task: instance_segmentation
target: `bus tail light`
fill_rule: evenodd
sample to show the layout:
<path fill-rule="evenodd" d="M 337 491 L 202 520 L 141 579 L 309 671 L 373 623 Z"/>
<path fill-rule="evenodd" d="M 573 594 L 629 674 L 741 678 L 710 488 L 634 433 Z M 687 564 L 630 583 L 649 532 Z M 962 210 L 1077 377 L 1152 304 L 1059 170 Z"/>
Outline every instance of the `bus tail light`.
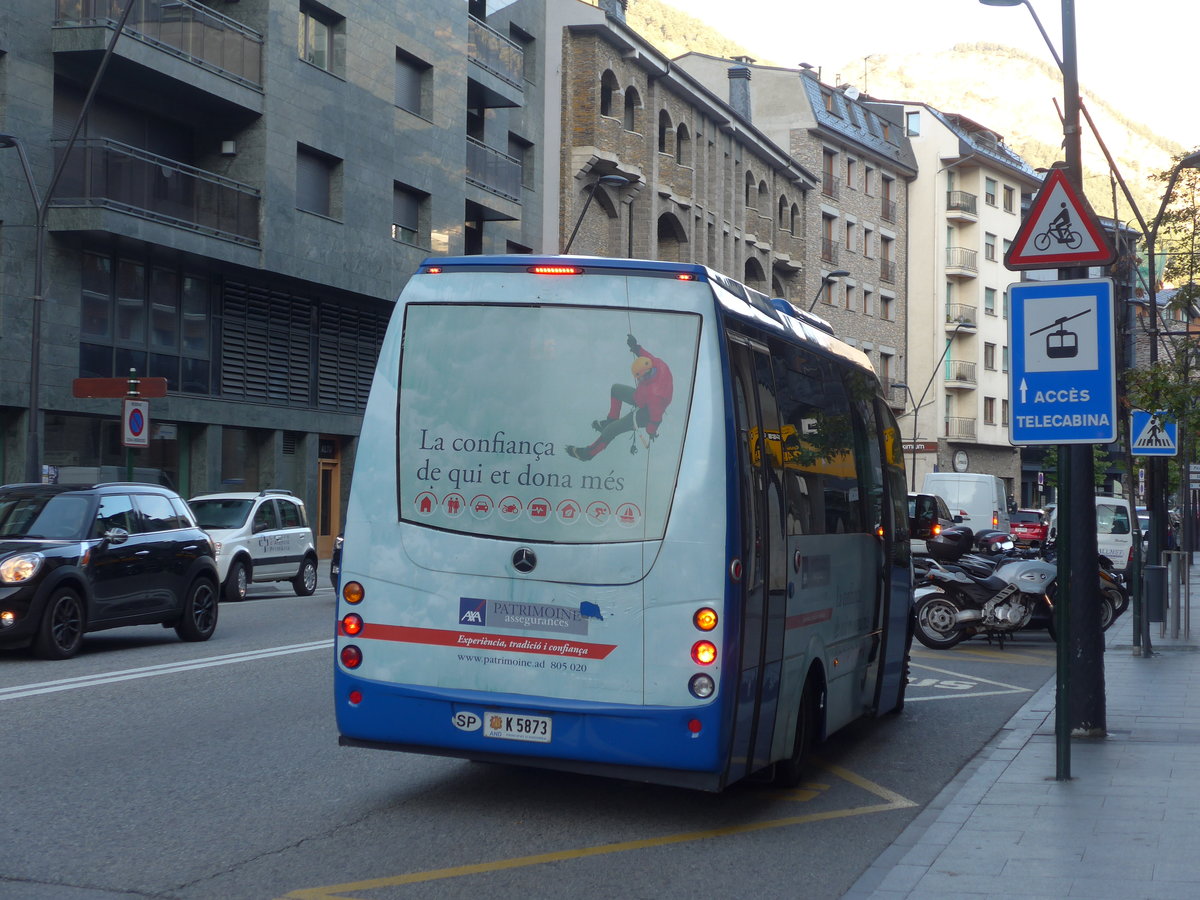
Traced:
<path fill-rule="evenodd" d="M 363 655 L 361 650 L 357 645 L 349 644 L 342 648 L 340 654 L 340 659 L 343 665 L 349 669 L 355 669 L 359 667 L 363 660 Z"/>
<path fill-rule="evenodd" d="M 355 636 L 361 633 L 363 626 L 363 622 L 362 617 L 354 613 L 350 613 L 343 617 L 341 621 L 342 633 L 349 636 Z"/>
<path fill-rule="evenodd" d="M 696 642 L 692 649 L 692 657 L 695 662 L 700 665 L 712 665 L 715 661 L 717 657 L 717 648 L 711 641 L 704 640 Z"/>
<path fill-rule="evenodd" d="M 354 689 L 348 695 L 348 699 L 351 705 L 357 706 L 362 703 L 363 696 L 361 691 Z"/>
<path fill-rule="evenodd" d="M 583 274 L 584 270 L 582 267 L 570 265 L 535 265 L 528 267 L 527 271 L 532 274 L 541 275 L 576 275 Z"/>
<path fill-rule="evenodd" d="M 715 683 L 712 677 L 704 672 L 693 676 L 689 682 L 689 690 L 691 694 L 699 699 L 706 699 L 712 696 L 715 691 Z"/>
<path fill-rule="evenodd" d="M 347 603 L 356 604 L 361 603 L 365 596 L 365 591 L 362 585 L 355 581 L 350 581 L 343 586 L 342 591 L 343 598 Z"/>
<path fill-rule="evenodd" d="M 716 611 L 710 608 L 706 607 L 697 610 L 693 617 L 693 622 L 696 628 L 703 632 L 710 632 L 715 628 L 718 623 L 718 616 Z"/>

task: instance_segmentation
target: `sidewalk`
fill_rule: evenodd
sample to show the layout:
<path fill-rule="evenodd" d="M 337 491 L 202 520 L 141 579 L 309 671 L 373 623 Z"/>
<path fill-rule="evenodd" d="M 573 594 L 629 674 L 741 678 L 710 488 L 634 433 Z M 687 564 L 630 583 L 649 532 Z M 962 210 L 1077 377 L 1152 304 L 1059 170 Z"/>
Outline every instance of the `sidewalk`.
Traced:
<path fill-rule="evenodd" d="M 1161 637 L 1159 623 L 1150 623 L 1152 656 L 1132 656 L 1132 609 L 1105 634 L 1106 738 L 1073 740 L 1070 749 L 1070 781 L 1056 781 L 1055 678 L 1051 678 L 888 848 L 844 896 L 843 900 L 914 900 L 964 898 L 979 900 L 1058 900 L 1077 897 L 1098 900 L 1190 900 L 1200 894 L 1200 619 L 1192 618 L 1190 639 Z M 1200 564 L 1192 565 L 1190 577 L 1191 610 L 1200 609 Z"/>

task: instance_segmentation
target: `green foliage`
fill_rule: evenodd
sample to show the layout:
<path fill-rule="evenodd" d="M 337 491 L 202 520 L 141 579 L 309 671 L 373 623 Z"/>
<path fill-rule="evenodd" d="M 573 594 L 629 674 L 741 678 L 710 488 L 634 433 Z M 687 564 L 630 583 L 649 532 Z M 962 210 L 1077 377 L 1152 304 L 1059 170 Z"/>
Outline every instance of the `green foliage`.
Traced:
<path fill-rule="evenodd" d="M 1099 444 L 1092 444 L 1092 450 L 1095 488 L 1099 489 L 1103 487 L 1105 482 L 1105 474 L 1110 465 L 1110 461 L 1105 445 Z M 1056 492 L 1059 488 L 1058 445 L 1047 446 L 1043 456 L 1042 467 L 1045 474 L 1046 485 L 1054 485 Z"/>

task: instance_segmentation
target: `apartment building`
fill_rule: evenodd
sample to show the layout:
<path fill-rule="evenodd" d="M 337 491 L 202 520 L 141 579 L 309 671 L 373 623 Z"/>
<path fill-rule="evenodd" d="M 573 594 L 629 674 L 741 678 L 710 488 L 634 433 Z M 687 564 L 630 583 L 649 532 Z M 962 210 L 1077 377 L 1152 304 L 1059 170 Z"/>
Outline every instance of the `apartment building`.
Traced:
<path fill-rule="evenodd" d="M 134 452 L 139 476 L 164 478 L 186 495 L 217 489 L 288 487 L 306 498 L 326 553 L 338 522 L 374 364 L 394 298 L 420 259 L 431 253 L 519 252 L 546 246 L 534 172 L 539 170 L 540 99 L 542 21 L 521 22 L 514 14 L 492 28 L 483 0 L 452 4 L 358 0 L 214 0 L 210 7 L 186 0 L 9 0 L 0 14 L 0 291 L 3 327 L 0 348 L 1 469 L 5 481 L 75 472 L 124 470 L 119 401 L 76 398 L 71 387 L 76 377 L 156 376 L 167 380 L 168 394 L 150 403 L 149 447 Z M 93 83 L 98 86 L 86 117 L 79 115 Z M 42 198 L 43 228 L 32 194 Z M 30 299 L 41 283 L 45 299 Z M 46 252 L 39 272 L 39 238 Z"/>
<path fill-rule="evenodd" d="M 910 356 L 908 387 L 911 392 L 906 416 L 900 420 L 916 485 L 931 471 L 964 471 L 1000 475 L 1014 500 L 1022 496 L 1020 453 L 1008 441 L 1010 407 L 1009 390 L 1008 285 L 1021 279 L 1004 267 L 1004 254 L 1022 222 L 1022 197 L 1037 191 L 1041 178 L 994 133 L 963 115 L 946 113 L 922 103 L 881 103 L 897 111 L 922 173 L 909 189 L 909 344 L 928 351 Z"/>
<path fill-rule="evenodd" d="M 917 164 L 895 109 L 875 106 L 851 87 L 837 88 L 822 82 L 813 68 L 794 69 L 757 65 L 751 59 L 729 60 L 690 52 L 673 61 L 712 90 L 717 90 L 731 65 L 744 67 L 754 123 L 799 162 L 819 173 L 820 188 L 805 226 L 812 261 L 805 274 L 805 305 L 831 322 L 840 337 L 865 350 L 886 386 L 906 379 L 908 294 L 907 273 L 909 250 L 906 223 L 909 212 L 908 186 L 917 175 Z M 889 389 L 891 404 L 899 412 L 906 401 L 902 389 Z"/>

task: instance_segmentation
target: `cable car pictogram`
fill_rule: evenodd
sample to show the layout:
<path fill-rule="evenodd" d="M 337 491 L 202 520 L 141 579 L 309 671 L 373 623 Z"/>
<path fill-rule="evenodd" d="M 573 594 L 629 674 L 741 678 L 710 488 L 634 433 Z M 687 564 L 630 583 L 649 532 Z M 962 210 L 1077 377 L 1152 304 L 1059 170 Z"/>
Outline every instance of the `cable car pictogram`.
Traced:
<path fill-rule="evenodd" d="M 1078 354 L 1078 335 L 1074 332 L 1068 330 L 1063 327 L 1064 323 L 1070 320 L 1086 314 L 1092 310 L 1086 309 L 1072 315 L 1059 317 L 1053 322 L 1029 333 L 1029 337 L 1057 326 L 1056 330 L 1049 333 L 1046 337 L 1046 356 L 1052 359 L 1073 358 Z"/>

